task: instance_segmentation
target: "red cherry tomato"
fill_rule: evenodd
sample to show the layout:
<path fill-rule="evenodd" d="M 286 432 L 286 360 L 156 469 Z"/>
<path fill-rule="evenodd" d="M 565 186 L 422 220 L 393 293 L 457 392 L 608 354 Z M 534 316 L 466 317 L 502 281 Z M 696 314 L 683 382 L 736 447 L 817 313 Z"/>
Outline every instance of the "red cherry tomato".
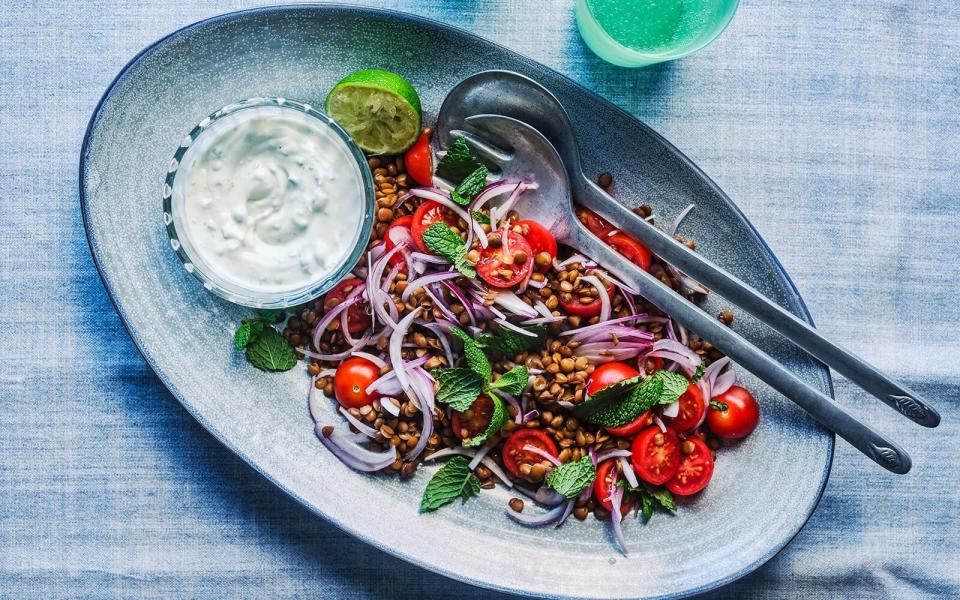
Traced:
<path fill-rule="evenodd" d="M 424 202 L 418 207 L 413 216 L 411 227 L 414 243 L 421 252 L 432 253 L 426 246 L 423 240 L 423 234 L 434 222 L 444 222 L 451 226 L 457 225 L 457 218 L 455 214 L 446 207 L 441 204 L 431 200 Z"/>
<path fill-rule="evenodd" d="M 663 433 L 658 427 L 654 426 L 642 430 L 635 438 L 631 447 L 632 455 L 632 465 L 637 476 L 647 482 L 656 485 L 664 484 L 674 476 L 681 461 L 680 446 L 676 433 L 670 429 Z"/>
<path fill-rule="evenodd" d="M 557 457 L 558 453 L 557 447 L 552 439 L 544 431 L 536 429 L 518 429 L 505 442 L 501 455 L 504 466 L 515 477 L 521 479 L 525 478 L 520 469 L 521 464 L 537 464 L 545 459 L 533 452 L 523 450 L 524 446 L 529 445 L 537 448 Z"/>
<path fill-rule="evenodd" d="M 534 264 L 533 253 L 531 247 L 525 238 L 513 231 L 509 231 L 506 244 L 502 243 L 496 248 L 489 244 L 487 248 L 481 250 L 479 260 L 476 266 L 479 276 L 491 286 L 502 288 L 514 286 L 527 278 Z M 508 263 L 504 247 L 508 246 L 510 257 Z M 517 257 L 522 253 L 523 262 L 518 261 Z"/>
<path fill-rule="evenodd" d="M 408 175 L 419 185 L 429 187 L 433 185 L 432 180 L 433 169 L 432 158 L 433 156 L 430 141 L 431 130 L 425 130 L 414 145 L 404 153 L 404 163 Z"/>
<path fill-rule="evenodd" d="M 412 238 L 411 225 L 413 221 L 413 216 L 407 215 L 395 219 L 388 227 L 385 232 L 383 237 L 385 245 L 385 250 L 388 252 L 402 242 L 412 242 Z M 399 252 L 391 257 L 388 262 L 392 266 L 398 264 L 405 264 L 404 256 Z"/>
<path fill-rule="evenodd" d="M 697 436 L 691 436 L 686 439 L 694 444 L 694 450 L 690 454 L 684 455 L 675 474 L 666 484 L 667 489 L 676 495 L 685 496 L 694 494 L 706 487 L 712 477 L 714 466 L 713 456 L 707 444 Z"/>
<path fill-rule="evenodd" d="M 471 438 L 481 434 L 485 431 L 491 420 L 494 410 L 494 405 L 492 400 L 487 396 L 479 396 L 475 402 L 464 412 L 454 412 L 451 417 L 451 426 L 454 434 L 462 439 Z"/>
<path fill-rule="evenodd" d="M 588 396 L 592 395 L 599 390 L 624 380 L 638 376 L 640 373 L 628 364 L 621 362 L 609 362 L 596 367 L 589 378 L 586 391 Z"/>
<path fill-rule="evenodd" d="M 726 409 L 719 409 L 710 407 L 707 416 L 707 424 L 712 432 L 719 437 L 726 439 L 737 439 L 745 437 L 751 433 L 757 426 L 760 414 L 758 403 L 749 391 L 739 386 L 732 386 L 729 390 L 713 398 L 719 403 L 726 405 Z"/>
<path fill-rule="evenodd" d="M 557 256 L 558 248 L 556 240 L 547 228 L 535 221 L 527 220 L 515 222 L 515 225 L 521 227 L 524 236 L 527 240 L 535 256 L 543 252 L 549 253 L 551 261 Z M 551 268 L 549 264 L 542 267 L 537 267 L 539 271 L 545 272 Z"/>
<path fill-rule="evenodd" d="M 360 333 L 369 327 L 371 323 L 371 319 L 370 315 L 367 311 L 367 303 L 363 301 L 358 301 L 347 309 L 347 323 L 349 333 L 354 334 Z M 323 306 L 326 312 L 343 303 L 344 300 L 355 287 L 363 281 L 357 278 L 350 278 L 342 281 L 335 286 L 324 295 Z"/>
<path fill-rule="evenodd" d="M 703 419 L 707 409 L 707 403 L 704 399 L 699 386 L 691 383 L 687 390 L 679 399 L 679 410 L 676 417 L 662 417 L 662 419 L 667 426 L 681 433 L 692 430 L 700 425 Z"/>
<path fill-rule="evenodd" d="M 635 239 L 623 233 L 618 233 L 605 238 L 606 243 L 622 255 L 645 271 L 649 271 L 652 257 L 651 252 L 641 243 Z"/>
<path fill-rule="evenodd" d="M 614 427 L 605 427 L 606 431 L 612 435 L 619 437 L 631 437 L 646 427 L 653 423 L 653 413 L 650 411 L 646 411 L 633 420 L 625 424 Z"/>
<path fill-rule="evenodd" d="M 577 216 L 590 232 L 604 241 L 608 234 L 615 229 L 610 223 L 591 210 L 579 205 L 576 210 Z"/>
<path fill-rule="evenodd" d="M 612 512 L 613 506 L 610 497 L 617 483 L 622 477 L 622 469 L 618 459 L 611 459 L 603 461 L 598 467 L 596 477 L 594 483 L 593 496 L 605 510 Z M 623 501 L 621 504 L 620 510 L 621 516 L 626 514 L 632 507 L 632 503 Z"/>
<path fill-rule="evenodd" d="M 368 405 L 381 395 L 376 392 L 367 395 L 366 388 L 380 377 L 379 369 L 373 362 L 361 357 L 352 357 L 341 362 L 334 375 L 334 391 L 337 401 L 346 408 L 358 408 Z"/>
<path fill-rule="evenodd" d="M 597 298 L 588 304 L 584 304 L 579 301 L 579 297 L 575 293 L 570 301 L 565 301 L 561 298 L 559 302 L 563 310 L 568 314 L 586 317 L 596 316 L 600 314 L 602 307 L 601 299 Z M 612 284 L 606 287 L 609 296 L 612 302 L 615 290 Z"/>

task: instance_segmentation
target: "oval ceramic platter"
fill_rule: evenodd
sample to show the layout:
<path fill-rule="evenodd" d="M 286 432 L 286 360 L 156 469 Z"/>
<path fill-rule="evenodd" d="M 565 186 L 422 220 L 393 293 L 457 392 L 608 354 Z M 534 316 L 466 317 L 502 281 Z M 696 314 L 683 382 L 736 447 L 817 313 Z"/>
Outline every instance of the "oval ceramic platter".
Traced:
<path fill-rule="evenodd" d="M 167 387 L 209 431 L 260 472 L 318 514 L 374 546 L 420 566 L 480 586 L 538 596 L 581 598 L 682 596 L 711 589 L 751 572 L 781 550 L 808 520 L 825 486 L 833 455 L 833 438 L 790 402 L 741 371 L 746 384 L 758 394 L 764 417 L 757 432 L 744 442 L 721 453 L 712 484 L 695 501 L 684 504 L 676 516 L 657 515 L 646 525 L 630 516 L 625 524 L 629 557 L 615 550 L 608 523 L 571 519 L 563 528 L 525 529 L 506 519 L 507 490 L 484 491 L 479 498 L 425 515 L 417 514 L 420 495 L 436 466 L 422 467 L 412 480 L 358 474 L 345 467 L 316 441 L 306 405 L 308 377 L 302 369 L 271 375 L 251 368 L 231 345 L 232 331 L 250 312 L 208 294 L 171 251 L 161 216 L 161 189 L 169 162 L 182 139 L 202 117 L 229 103 L 258 96 L 281 96 L 320 105 L 331 86 L 347 73 L 369 66 L 393 70 L 410 77 L 422 97 L 427 123 L 434 118 L 447 91 L 465 77 L 488 68 L 512 70 L 534 78 L 560 97 L 580 133 L 581 148 L 587 172 L 612 171 L 623 202 L 652 202 L 661 222 L 668 222 L 692 200 L 698 204 L 681 231 L 696 240 L 702 252 L 802 317 L 809 318 L 799 295 L 767 246 L 723 192 L 671 145 L 634 118 L 548 68 L 461 30 L 417 17 L 375 10 L 327 6 L 265 8 L 221 16 L 186 27 L 149 47 L 129 63 L 106 92 L 90 122 L 81 157 L 80 192 L 83 216 L 92 252 L 107 289 L 139 350 Z M 829 374 L 822 366 L 765 333 L 748 317 L 738 317 L 735 328 L 824 392 L 831 393 Z M 716 298 L 706 308 L 716 314 Z"/>

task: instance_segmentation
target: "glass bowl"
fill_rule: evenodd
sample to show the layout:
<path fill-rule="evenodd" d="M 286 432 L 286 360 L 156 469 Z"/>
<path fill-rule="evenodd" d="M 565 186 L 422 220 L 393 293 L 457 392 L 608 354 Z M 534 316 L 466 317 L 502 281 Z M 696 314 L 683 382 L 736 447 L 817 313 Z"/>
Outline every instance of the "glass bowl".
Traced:
<path fill-rule="evenodd" d="M 364 154 L 345 130 L 324 113 L 310 105 L 279 97 L 250 98 L 221 108 L 199 122 L 180 144 L 169 166 L 162 192 L 163 217 L 171 246 L 187 271 L 202 282 L 205 289 L 233 303 L 254 308 L 285 308 L 311 301 L 326 292 L 350 272 L 364 254 L 373 226 L 375 203 L 374 182 Z M 352 246 L 337 264 L 305 284 L 291 285 L 289 289 L 263 290 L 236 281 L 217 272 L 196 248 L 183 221 L 186 184 L 194 158 L 190 153 L 197 143 L 215 124 L 240 111 L 265 108 L 276 115 L 286 111 L 297 111 L 314 119 L 343 142 L 355 162 L 361 186 L 362 200 L 356 208 L 362 211 L 357 229 L 352 236 Z"/>

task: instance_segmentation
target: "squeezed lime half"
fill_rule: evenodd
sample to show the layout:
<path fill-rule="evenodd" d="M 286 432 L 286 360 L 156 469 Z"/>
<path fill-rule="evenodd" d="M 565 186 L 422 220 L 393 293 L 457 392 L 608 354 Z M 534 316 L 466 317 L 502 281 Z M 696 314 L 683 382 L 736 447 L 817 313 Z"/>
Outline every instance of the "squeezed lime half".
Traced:
<path fill-rule="evenodd" d="M 345 129 L 365 152 L 373 154 L 399 154 L 409 147 L 419 138 L 421 122 L 421 105 L 419 97 L 410 82 L 398 74 L 386 70 L 366 69 L 349 75 L 336 84 L 326 98 L 325 107 L 326 113 Z"/>

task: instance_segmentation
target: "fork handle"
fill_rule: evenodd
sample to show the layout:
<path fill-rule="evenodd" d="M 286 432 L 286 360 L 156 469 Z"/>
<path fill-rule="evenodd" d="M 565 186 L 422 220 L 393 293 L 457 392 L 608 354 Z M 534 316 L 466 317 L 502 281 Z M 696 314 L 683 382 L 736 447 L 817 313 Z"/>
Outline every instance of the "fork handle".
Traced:
<path fill-rule="evenodd" d="M 902 474 L 910 470 L 911 460 L 908 454 L 894 443 L 854 418 L 828 397 L 803 381 L 775 360 L 729 328 L 707 314 L 697 306 L 683 298 L 655 277 L 635 265 L 591 234 L 578 221 L 572 224 L 566 243 L 603 265 L 625 282 L 640 290 L 641 295 L 674 319 L 706 339 L 726 355 L 804 409 L 819 423 L 844 439 L 878 464 L 892 472 Z"/>
<path fill-rule="evenodd" d="M 605 218 L 618 228 L 642 241 L 653 252 L 685 274 L 752 314 L 805 351 L 831 367 L 857 385 L 914 422 L 927 427 L 937 427 L 941 416 L 912 391 L 851 352 L 821 335 L 813 326 L 772 301 L 755 289 L 677 241 L 647 221 L 638 218 L 628 209 L 613 199 L 594 183 L 587 181 L 585 192 L 577 196 L 579 201 Z"/>

